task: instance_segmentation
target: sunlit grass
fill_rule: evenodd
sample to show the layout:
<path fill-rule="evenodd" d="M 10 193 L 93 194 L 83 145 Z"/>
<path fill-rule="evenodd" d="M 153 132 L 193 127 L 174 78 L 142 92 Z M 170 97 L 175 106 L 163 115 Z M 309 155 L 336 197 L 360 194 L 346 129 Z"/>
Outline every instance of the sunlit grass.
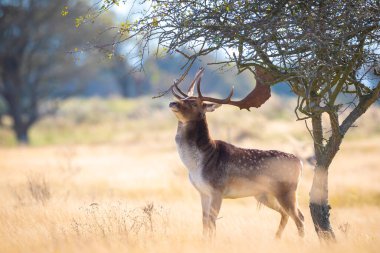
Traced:
<path fill-rule="evenodd" d="M 281 241 L 275 241 L 274 236 L 279 220 L 279 214 L 264 207 L 258 208 L 255 200 L 251 198 L 224 201 L 218 222 L 218 234 L 214 242 L 208 243 L 201 238 L 201 209 L 198 195 L 187 179 L 187 173 L 179 161 L 173 146 L 160 151 L 155 145 L 140 143 L 132 146 L 116 145 L 109 146 L 99 145 L 95 146 L 45 147 L 0 149 L 0 156 L 7 159 L 0 159 L 0 201 L 4 203 L 0 209 L 0 252 L 117 252 L 121 251 L 144 252 L 171 252 L 175 251 L 188 252 L 200 251 L 239 252 L 257 251 L 274 252 L 376 252 L 380 239 L 378 227 L 380 223 L 379 203 L 374 200 L 378 191 L 371 187 L 379 176 L 380 170 L 372 170 L 372 162 L 378 161 L 376 155 L 362 162 L 361 174 L 365 174 L 374 180 L 364 183 L 359 180 L 351 181 L 351 177 L 357 175 L 355 163 L 347 163 L 347 158 L 351 156 L 351 151 L 339 155 L 330 177 L 332 184 L 330 195 L 332 207 L 332 222 L 338 238 L 338 243 L 328 246 L 321 246 L 316 237 L 308 210 L 308 192 L 311 183 L 312 173 L 309 166 L 305 168 L 299 192 L 301 209 L 306 217 L 306 236 L 304 240 L 299 240 L 294 224 L 290 221 Z M 152 203 L 155 208 L 150 221 L 144 209 Z M 352 185 L 349 189 L 343 185 Z"/>
<path fill-rule="evenodd" d="M 352 188 L 342 189 L 340 192 L 336 193 L 330 194 L 330 201 L 331 205 L 338 207 L 351 207 L 372 206 L 376 206 L 380 208 L 380 192 L 376 192 L 365 190 L 359 188 L 351 187 Z"/>

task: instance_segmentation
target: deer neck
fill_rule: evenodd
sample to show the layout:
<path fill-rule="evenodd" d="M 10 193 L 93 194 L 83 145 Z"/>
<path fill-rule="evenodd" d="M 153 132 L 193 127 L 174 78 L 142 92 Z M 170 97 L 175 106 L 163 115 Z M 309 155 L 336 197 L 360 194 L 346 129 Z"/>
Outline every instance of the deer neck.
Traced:
<path fill-rule="evenodd" d="M 199 168 L 201 164 L 205 158 L 210 156 L 215 150 L 215 145 L 214 141 L 210 138 L 207 122 L 205 118 L 194 121 L 190 121 L 185 123 L 179 122 L 177 130 L 176 141 L 178 149 L 181 159 L 189 170 L 193 170 Z"/>

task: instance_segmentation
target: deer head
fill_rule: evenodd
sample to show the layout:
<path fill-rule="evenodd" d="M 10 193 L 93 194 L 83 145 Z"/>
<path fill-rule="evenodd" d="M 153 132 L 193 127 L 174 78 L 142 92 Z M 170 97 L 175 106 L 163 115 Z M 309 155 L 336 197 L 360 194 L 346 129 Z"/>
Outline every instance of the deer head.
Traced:
<path fill-rule="evenodd" d="M 257 108 L 267 101 L 271 95 L 270 90 L 270 86 L 265 83 L 275 80 L 263 68 L 256 68 L 256 86 L 246 97 L 239 101 L 232 101 L 231 99 L 234 93 L 234 89 L 232 87 L 230 94 L 224 99 L 220 99 L 204 96 L 202 94 L 200 84 L 204 72 L 204 68 L 200 68 L 190 85 L 187 94 L 178 87 L 179 81 L 175 81 L 171 88 L 173 95 L 177 98 L 177 102 L 171 102 L 169 106 L 181 122 L 186 122 L 203 118 L 206 112 L 212 112 L 223 104 L 227 104 L 239 107 L 241 109 L 245 109 L 250 110 L 251 106 Z M 198 95 L 199 96 L 194 96 L 195 83 Z M 206 102 L 212 102 L 210 103 L 204 103 Z"/>
<path fill-rule="evenodd" d="M 217 108 L 221 106 L 221 104 L 211 103 L 204 103 L 198 99 L 189 99 L 185 100 L 181 100 L 174 102 L 172 102 L 168 105 L 175 114 L 179 121 L 183 123 L 190 121 L 198 120 L 203 118 L 204 117 L 206 112 L 211 112 L 215 110 Z"/>

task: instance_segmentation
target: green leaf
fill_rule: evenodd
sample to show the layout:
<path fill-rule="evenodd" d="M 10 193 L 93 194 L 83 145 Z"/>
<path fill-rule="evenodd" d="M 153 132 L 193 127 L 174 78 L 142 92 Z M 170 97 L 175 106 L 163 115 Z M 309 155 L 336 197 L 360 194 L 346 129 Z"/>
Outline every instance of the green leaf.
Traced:
<path fill-rule="evenodd" d="M 158 25 L 158 21 L 156 17 L 154 17 L 153 20 L 152 25 L 155 27 L 159 26 Z"/>
<path fill-rule="evenodd" d="M 129 31 L 129 30 L 131 26 L 130 22 L 128 21 L 124 22 L 123 21 L 120 25 L 121 29 L 122 32 Z"/>
<path fill-rule="evenodd" d="M 75 25 L 78 29 L 80 26 L 84 21 L 84 17 L 82 16 L 80 16 L 76 18 L 75 21 Z"/>
<path fill-rule="evenodd" d="M 61 14 L 61 16 L 65 17 L 66 16 L 69 14 L 68 10 L 68 6 L 66 6 L 62 9 Z"/>

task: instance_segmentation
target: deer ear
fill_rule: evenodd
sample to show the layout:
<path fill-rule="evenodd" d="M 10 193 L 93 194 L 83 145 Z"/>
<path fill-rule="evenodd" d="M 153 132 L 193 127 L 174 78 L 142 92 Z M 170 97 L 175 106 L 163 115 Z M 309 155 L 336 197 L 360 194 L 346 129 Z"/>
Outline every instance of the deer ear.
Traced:
<path fill-rule="evenodd" d="M 206 113 L 207 112 L 213 112 L 213 111 L 221 106 L 221 104 L 213 103 L 205 103 L 204 102 L 203 107 Z"/>

